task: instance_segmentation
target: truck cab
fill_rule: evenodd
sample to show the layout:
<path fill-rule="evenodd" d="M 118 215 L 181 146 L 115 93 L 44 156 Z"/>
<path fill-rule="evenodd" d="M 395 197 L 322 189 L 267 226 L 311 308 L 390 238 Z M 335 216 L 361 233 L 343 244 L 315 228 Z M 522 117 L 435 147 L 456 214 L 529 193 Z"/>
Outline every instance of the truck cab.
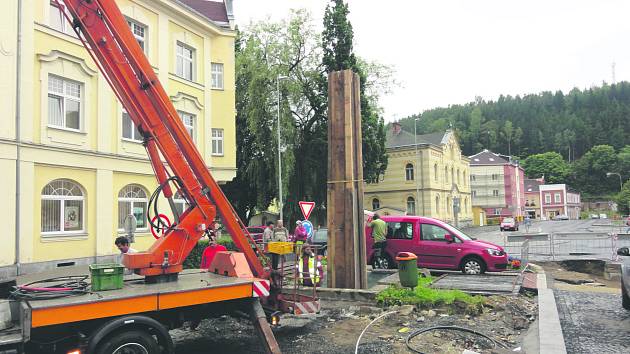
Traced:
<path fill-rule="evenodd" d="M 400 252 L 411 252 L 417 255 L 418 267 L 437 269 L 460 270 L 466 274 L 481 274 L 487 271 L 496 272 L 507 270 L 508 257 L 503 248 L 497 245 L 485 241 L 475 240 L 451 225 L 436 219 L 417 216 L 384 216 L 380 218 L 387 223 L 387 243 L 384 254 L 380 256 L 386 258 L 379 262 L 375 262 L 374 240 L 372 236 L 372 228 L 367 225 L 365 230 L 366 238 L 367 260 L 372 264 L 380 264 L 390 268 L 395 267 L 395 257 Z"/>

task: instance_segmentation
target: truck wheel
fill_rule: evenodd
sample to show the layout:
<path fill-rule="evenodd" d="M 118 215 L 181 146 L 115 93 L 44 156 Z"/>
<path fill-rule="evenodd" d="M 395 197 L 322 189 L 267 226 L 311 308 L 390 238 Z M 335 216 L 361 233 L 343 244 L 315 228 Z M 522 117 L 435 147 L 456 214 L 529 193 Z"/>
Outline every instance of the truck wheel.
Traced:
<path fill-rule="evenodd" d="M 625 309 L 630 311 L 630 296 L 628 296 L 628 294 L 624 284 L 623 280 L 623 278 L 621 282 L 622 302 L 622 307 Z"/>
<path fill-rule="evenodd" d="M 157 341 L 148 333 L 144 331 L 134 330 L 129 331 L 115 333 L 104 340 L 98 345 L 97 354 L 160 354 L 161 352 Z"/>

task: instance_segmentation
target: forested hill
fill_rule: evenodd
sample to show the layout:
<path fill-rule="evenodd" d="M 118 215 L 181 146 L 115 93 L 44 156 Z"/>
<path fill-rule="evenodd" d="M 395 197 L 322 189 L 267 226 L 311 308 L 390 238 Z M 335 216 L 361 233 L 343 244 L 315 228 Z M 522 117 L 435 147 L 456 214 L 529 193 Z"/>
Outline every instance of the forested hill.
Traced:
<path fill-rule="evenodd" d="M 413 132 L 414 119 L 420 117 L 417 124 L 418 134 L 443 131 L 451 126 L 455 129 L 465 154 L 471 155 L 485 148 L 495 152 L 523 157 L 548 151 L 556 151 L 569 161 L 579 158 L 595 145 L 609 144 L 617 149 L 630 144 L 630 82 L 621 82 L 615 84 L 583 90 L 573 89 L 567 95 L 560 91 L 527 95 L 522 97 L 501 96 L 495 101 L 486 101 L 479 99 L 472 103 L 432 109 L 417 115 L 402 119 L 401 124 L 406 131 Z"/>

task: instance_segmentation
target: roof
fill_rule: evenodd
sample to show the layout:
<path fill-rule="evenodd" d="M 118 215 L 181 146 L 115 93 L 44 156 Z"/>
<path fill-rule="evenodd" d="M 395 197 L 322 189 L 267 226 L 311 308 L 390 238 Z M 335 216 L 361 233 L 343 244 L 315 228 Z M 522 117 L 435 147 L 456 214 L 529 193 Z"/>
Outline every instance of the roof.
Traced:
<path fill-rule="evenodd" d="M 544 182 L 540 180 L 536 179 L 525 179 L 524 181 L 525 193 L 531 193 L 533 192 L 538 193 L 539 191 L 539 186 L 544 184 Z"/>
<path fill-rule="evenodd" d="M 210 20 L 219 23 L 229 23 L 229 21 L 226 7 L 223 1 L 201 0 L 177 0 L 181 3 L 189 7 Z"/>
<path fill-rule="evenodd" d="M 414 134 L 409 133 L 401 129 L 398 133 L 394 133 L 390 128 L 386 134 L 386 148 L 392 148 L 406 146 L 412 146 L 416 144 L 427 144 L 436 146 L 440 146 L 448 141 L 448 137 L 449 131 L 421 135 L 417 135 L 417 137 L 414 137 Z"/>
<path fill-rule="evenodd" d="M 503 165 L 510 164 L 510 162 L 502 157 L 502 156 L 494 153 L 486 149 L 481 152 L 477 154 L 470 156 L 471 161 L 470 162 L 470 166 L 483 165 Z"/>

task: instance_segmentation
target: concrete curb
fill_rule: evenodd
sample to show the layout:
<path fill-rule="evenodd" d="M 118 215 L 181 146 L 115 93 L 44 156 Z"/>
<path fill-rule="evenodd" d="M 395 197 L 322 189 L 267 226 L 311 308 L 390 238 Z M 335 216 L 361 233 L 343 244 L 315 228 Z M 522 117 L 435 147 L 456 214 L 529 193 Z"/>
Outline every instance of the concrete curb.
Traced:
<path fill-rule="evenodd" d="M 337 300 L 360 301 L 374 301 L 379 290 L 348 289 L 340 288 L 317 288 L 317 294 L 318 298 L 326 300 Z M 308 295 L 312 294 L 311 292 L 303 291 L 299 292 Z"/>
<path fill-rule="evenodd" d="M 552 289 L 547 288 L 546 277 L 545 272 L 538 274 L 537 284 L 538 288 L 539 332 L 539 352 L 543 353 L 566 354 L 566 347 L 555 300 L 554 294 Z"/>

